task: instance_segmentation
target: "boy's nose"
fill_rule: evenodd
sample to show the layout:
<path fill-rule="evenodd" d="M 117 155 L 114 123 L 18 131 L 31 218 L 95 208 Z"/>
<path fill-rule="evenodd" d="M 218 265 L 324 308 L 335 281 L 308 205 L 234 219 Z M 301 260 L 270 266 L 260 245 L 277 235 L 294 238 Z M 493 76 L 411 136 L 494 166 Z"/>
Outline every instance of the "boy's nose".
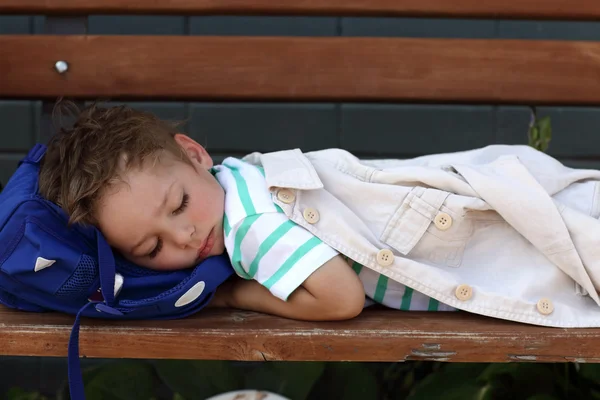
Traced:
<path fill-rule="evenodd" d="M 178 246 L 183 247 L 190 245 L 190 244 L 193 240 L 195 232 L 195 228 L 193 226 L 189 225 L 190 226 L 185 226 L 178 230 L 175 236 L 175 241 Z"/>

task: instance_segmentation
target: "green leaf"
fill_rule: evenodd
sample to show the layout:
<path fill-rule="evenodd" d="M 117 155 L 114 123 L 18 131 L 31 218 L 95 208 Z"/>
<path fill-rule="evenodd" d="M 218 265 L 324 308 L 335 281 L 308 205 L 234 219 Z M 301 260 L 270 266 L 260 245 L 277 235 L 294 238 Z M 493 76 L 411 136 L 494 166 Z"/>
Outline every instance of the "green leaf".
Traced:
<path fill-rule="evenodd" d="M 552 364 L 534 363 L 514 363 L 517 367 L 513 372 L 512 377 L 515 387 L 520 387 L 525 392 L 528 390 L 536 392 L 536 389 L 539 394 L 547 393 L 550 391 L 557 379 L 564 378 L 562 373 L 558 376 L 552 372 Z"/>
<path fill-rule="evenodd" d="M 245 377 L 246 387 L 259 390 L 270 391 L 295 400 L 303 400 L 307 398 L 315 383 L 322 375 L 326 364 L 322 362 L 273 362 L 263 364 L 260 368 L 255 368 L 248 372 Z"/>
<path fill-rule="evenodd" d="M 505 397 L 518 396 L 521 398 L 526 398 L 535 394 L 540 395 L 546 394 L 549 395 L 556 394 L 557 389 L 560 385 L 565 380 L 562 372 L 558 374 L 548 364 L 532 363 L 496 363 L 488 366 L 479 377 L 477 381 L 487 383 L 493 387 L 495 394 L 502 393 Z"/>
<path fill-rule="evenodd" d="M 530 144 L 531 145 L 538 142 L 540 137 L 539 132 L 539 130 L 537 126 L 532 126 L 534 127 L 531 127 L 529 132 Z"/>
<path fill-rule="evenodd" d="M 539 119 L 538 120 L 534 113 L 533 117 L 534 119 L 530 127 L 528 132 L 529 140 L 529 145 L 534 148 L 541 151 L 546 151 L 552 138 L 552 134 L 551 121 L 549 116 L 544 117 Z"/>
<path fill-rule="evenodd" d="M 407 398 L 407 400 L 432 400 L 437 399 L 454 400 L 477 399 L 486 394 L 487 389 L 484 384 L 477 383 L 477 379 L 488 364 L 469 363 L 461 364 L 446 364 L 438 371 L 429 375 L 415 386 L 413 390 Z"/>
<path fill-rule="evenodd" d="M 537 123 L 540 133 L 540 138 L 545 141 L 549 141 L 552 137 L 552 133 L 551 120 L 549 116 L 547 116 L 538 120 Z"/>
<path fill-rule="evenodd" d="M 186 399 L 194 399 L 205 398 L 225 392 L 241 389 L 241 384 L 242 380 L 238 370 L 236 370 L 232 363 L 225 361 L 172 360 L 158 360 L 153 363 L 157 373 L 160 378 L 173 392 L 177 393 Z"/>
<path fill-rule="evenodd" d="M 88 373 L 83 374 L 86 398 L 88 400 L 147 400 L 152 396 L 154 375 L 151 366 L 144 362 L 138 361 L 117 361 L 94 369 Z"/>
<path fill-rule="evenodd" d="M 506 374 L 513 375 L 517 372 L 518 364 L 514 363 L 492 363 L 487 366 L 478 377 L 478 381 L 487 382 L 493 381 L 495 377 Z"/>

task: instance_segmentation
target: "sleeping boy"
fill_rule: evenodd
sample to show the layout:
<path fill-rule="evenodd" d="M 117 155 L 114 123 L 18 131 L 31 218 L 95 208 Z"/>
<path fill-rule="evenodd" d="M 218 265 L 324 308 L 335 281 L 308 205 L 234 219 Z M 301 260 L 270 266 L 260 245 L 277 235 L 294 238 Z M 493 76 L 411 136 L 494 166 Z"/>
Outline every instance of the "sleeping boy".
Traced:
<path fill-rule="evenodd" d="M 457 309 L 528 323 L 555 326 L 600 326 L 597 289 L 600 285 L 599 171 L 569 169 L 547 155 L 525 146 L 493 146 L 464 152 L 426 156 L 410 160 L 360 160 L 344 150 L 331 149 L 307 153 L 291 150 L 226 159 L 216 166 L 203 146 L 153 115 L 124 106 L 105 108 L 93 105 L 80 112 L 72 128 L 62 129 L 51 140 L 39 175 L 40 193 L 66 210 L 72 223 L 94 224 L 114 249 L 136 264 L 153 269 L 167 270 L 191 267 L 206 258 L 227 252 L 237 276 L 220 286 L 211 305 L 257 311 L 301 320 L 341 320 L 357 316 L 365 305 L 373 302 L 402 310 L 448 311 Z"/>

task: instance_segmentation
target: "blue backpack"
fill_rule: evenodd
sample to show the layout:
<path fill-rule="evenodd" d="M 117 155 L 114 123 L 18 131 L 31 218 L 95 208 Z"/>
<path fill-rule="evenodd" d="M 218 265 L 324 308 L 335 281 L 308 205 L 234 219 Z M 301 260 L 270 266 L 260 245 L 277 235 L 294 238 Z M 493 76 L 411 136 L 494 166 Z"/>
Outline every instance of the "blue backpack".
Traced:
<path fill-rule="evenodd" d="M 85 399 L 78 354 L 79 323 L 81 317 L 120 319 L 172 319 L 185 317 L 200 310 L 212 299 L 216 288 L 233 274 L 233 269 L 226 255 L 208 258 L 194 268 L 169 272 L 158 272 L 134 265 L 112 251 L 100 232 L 93 227 L 79 225 L 67 226 L 68 217 L 59 206 L 41 197 L 38 192 L 39 163 L 46 151 L 46 146 L 37 143 L 19 164 L 18 168 L 0 194 L 0 302 L 8 307 L 31 312 L 57 311 L 76 315 L 69 342 L 68 355 L 68 370 L 71 398 L 75 400 Z"/>

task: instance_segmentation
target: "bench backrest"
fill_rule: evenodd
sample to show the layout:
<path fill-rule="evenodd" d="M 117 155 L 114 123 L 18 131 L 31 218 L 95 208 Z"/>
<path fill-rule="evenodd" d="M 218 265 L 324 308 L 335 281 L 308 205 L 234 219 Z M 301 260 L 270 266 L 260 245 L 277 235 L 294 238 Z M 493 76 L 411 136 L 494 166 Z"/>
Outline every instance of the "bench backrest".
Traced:
<path fill-rule="evenodd" d="M 98 36 L 0 35 L 0 98 L 40 98 L 53 99 L 59 96 L 83 98 L 197 100 L 344 101 L 528 104 L 600 104 L 600 44 L 595 42 L 526 40 L 335 37 Z M 246 15 L 315 15 L 463 17 L 470 18 L 600 19 L 600 3 L 586 0 L 509 1 L 505 0 L 311 0 L 284 2 L 265 0 L 175 0 L 165 1 L 125 0 L 90 0 L 77 2 L 66 0 L 0 0 L 0 14 L 86 15 L 91 14 L 166 14 L 189 15 L 227 14 Z M 60 74 L 55 67 L 56 61 L 66 61 L 68 69 Z"/>

